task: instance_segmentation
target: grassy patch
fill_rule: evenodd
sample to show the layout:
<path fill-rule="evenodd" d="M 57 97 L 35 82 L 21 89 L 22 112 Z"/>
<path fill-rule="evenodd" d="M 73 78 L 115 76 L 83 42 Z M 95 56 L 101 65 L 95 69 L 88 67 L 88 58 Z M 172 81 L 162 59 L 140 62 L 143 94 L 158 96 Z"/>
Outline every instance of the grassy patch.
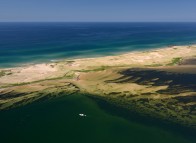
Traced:
<path fill-rule="evenodd" d="M 7 75 L 11 75 L 13 73 L 9 70 L 3 70 L 1 71 L 0 72 L 0 77 Z"/>
<path fill-rule="evenodd" d="M 7 75 L 6 74 L 6 72 L 4 71 L 0 71 L 0 77 Z"/>
<path fill-rule="evenodd" d="M 74 78 L 75 74 L 73 71 L 71 71 L 67 73 L 63 76 L 66 78 L 70 79 Z"/>
<path fill-rule="evenodd" d="M 69 72 L 64 75 L 59 77 L 49 78 L 39 80 L 35 81 L 29 82 L 15 83 L 4 86 L 2 86 L 2 88 L 9 87 L 17 86 L 21 86 L 31 84 L 37 83 L 45 81 L 55 80 L 66 79 L 70 79 L 74 78 L 75 74 L 74 72 Z M 5 73 L 5 75 L 8 75 L 10 73 Z M 10 74 L 12 74 L 11 72 Z"/>
<path fill-rule="evenodd" d="M 95 69 L 87 70 L 75 70 L 78 72 L 93 72 L 106 70 L 109 66 L 102 66 L 100 67 Z"/>
<path fill-rule="evenodd" d="M 66 63 L 70 64 L 76 62 L 74 61 L 69 60 L 71 61 L 66 61 Z"/>
<path fill-rule="evenodd" d="M 55 80 L 59 80 L 65 78 L 66 77 L 64 74 L 64 76 L 52 78 L 48 78 L 40 80 L 29 82 L 24 82 L 11 84 L 4 86 L 1 87 L 4 88 L 16 86 L 21 86 L 31 84 L 37 83 L 45 81 Z"/>
<path fill-rule="evenodd" d="M 164 66 L 161 64 L 154 64 L 150 65 L 145 65 L 148 67 L 155 67 Z"/>
<path fill-rule="evenodd" d="M 179 64 L 182 59 L 181 57 L 176 57 L 178 58 L 173 58 L 171 62 L 172 63 L 166 64 L 169 66 L 175 65 Z"/>

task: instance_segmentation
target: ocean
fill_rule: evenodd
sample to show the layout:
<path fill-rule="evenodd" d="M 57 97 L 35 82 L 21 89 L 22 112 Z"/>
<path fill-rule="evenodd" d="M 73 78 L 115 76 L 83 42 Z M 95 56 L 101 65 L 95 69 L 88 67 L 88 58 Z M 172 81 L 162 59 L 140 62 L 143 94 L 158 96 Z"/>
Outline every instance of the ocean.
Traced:
<path fill-rule="evenodd" d="M 6 22 L 0 24 L 0 68 L 5 67 L 12 67 L 21 66 L 25 64 L 48 62 L 68 58 L 68 59 L 114 55 L 121 53 L 164 47 L 170 45 L 181 45 L 196 44 L 196 23 L 70 23 L 72 22 L 66 23 L 30 23 L 4 23 Z"/>

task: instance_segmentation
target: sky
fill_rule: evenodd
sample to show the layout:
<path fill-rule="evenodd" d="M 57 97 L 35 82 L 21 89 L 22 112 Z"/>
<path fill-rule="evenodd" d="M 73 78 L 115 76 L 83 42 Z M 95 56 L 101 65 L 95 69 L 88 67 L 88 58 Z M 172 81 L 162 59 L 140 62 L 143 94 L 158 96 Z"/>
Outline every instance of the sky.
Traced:
<path fill-rule="evenodd" d="M 53 22 L 100 22 L 196 22 L 196 0 L 0 0 L 0 22 L 18 22 L 22 21 L 33 22 L 31 21 L 46 22 L 50 21 Z"/>

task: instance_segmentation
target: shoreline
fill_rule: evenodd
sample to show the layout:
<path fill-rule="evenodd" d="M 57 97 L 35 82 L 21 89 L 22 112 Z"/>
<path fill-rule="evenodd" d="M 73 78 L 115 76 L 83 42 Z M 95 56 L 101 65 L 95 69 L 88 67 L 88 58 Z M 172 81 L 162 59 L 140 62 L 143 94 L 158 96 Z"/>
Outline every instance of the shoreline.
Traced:
<path fill-rule="evenodd" d="M 118 101 L 119 106 L 124 106 L 128 109 L 133 108 L 136 112 L 160 118 L 170 122 L 174 122 L 196 129 L 195 125 L 196 117 L 194 109 L 196 105 L 195 97 L 196 95 L 196 86 L 194 82 L 196 79 L 196 73 L 189 73 L 190 69 L 186 68 L 196 68 L 195 60 L 196 58 L 196 45 L 190 46 L 178 46 L 168 47 L 143 51 L 130 52 L 116 56 L 110 56 L 94 58 L 88 58 L 72 60 L 65 60 L 53 63 L 47 63 L 38 64 L 22 67 L 0 70 L 0 110 L 13 108 L 25 105 L 46 97 L 55 97 L 61 95 L 71 95 L 74 93 L 78 93 L 96 96 L 100 98 L 106 98 L 111 99 L 111 102 Z M 179 73 L 179 68 L 183 69 L 183 74 Z M 172 70 L 168 70 L 170 67 Z"/>
<path fill-rule="evenodd" d="M 70 60 L 68 59 L 64 59 L 59 61 L 53 62 L 34 64 L 33 63 L 22 66 L 10 68 L 0 68 L 0 87 L 5 84 L 5 85 L 10 84 L 18 84 L 27 82 L 27 83 L 46 79 L 50 79 L 59 78 L 64 76 L 77 77 L 79 73 L 90 71 L 100 71 L 112 68 L 150 68 L 160 70 L 164 70 L 174 72 L 179 70 L 175 70 L 174 67 L 181 69 L 185 68 L 185 73 L 187 72 L 186 69 L 194 67 L 193 65 L 181 65 L 177 67 L 176 65 L 180 64 L 181 61 L 191 58 L 195 59 L 196 53 L 196 45 L 187 46 L 174 46 L 161 48 L 142 50 L 144 51 L 139 51 L 127 52 L 123 54 L 112 56 L 108 56 L 89 58 L 82 58 Z M 195 70 L 194 68 L 193 74 Z"/>
<path fill-rule="evenodd" d="M 93 57 L 88 57 L 88 56 L 83 57 L 77 56 L 68 58 L 64 57 L 66 58 L 52 59 L 47 61 L 49 62 L 36 62 L 20 63 L 16 63 L 16 65 L 14 66 L 8 67 L 10 66 L 6 67 L 7 66 L 3 67 L 0 67 L 0 70 L 6 69 L 21 68 L 29 66 L 32 66 L 42 64 L 49 64 L 62 62 L 76 60 L 76 61 L 80 60 L 91 59 L 101 58 L 110 57 L 120 56 L 138 53 L 143 52 L 149 52 L 155 50 L 159 50 L 166 49 L 174 47 L 187 47 L 191 46 L 195 47 L 196 45 L 196 44 L 186 45 L 188 44 L 181 44 L 179 45 L 169 45 L 167 46 L 163 45 L 159 47 L 147 48 L 146 50 L 145 48 L 132 50 L 129 51 L 119 52 L 112 53 L 108 55 L 93 55 Z M 84 50 L 83 52 L 85 52 Z"/>

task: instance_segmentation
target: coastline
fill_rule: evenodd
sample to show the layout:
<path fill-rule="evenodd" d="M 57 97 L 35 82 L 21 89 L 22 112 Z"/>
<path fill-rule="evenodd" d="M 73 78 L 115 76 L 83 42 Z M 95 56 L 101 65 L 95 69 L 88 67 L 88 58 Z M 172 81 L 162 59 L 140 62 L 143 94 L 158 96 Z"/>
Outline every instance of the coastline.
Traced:
<path fill-rule="evenodd" d="M 31 62 L 22 64 L 18 63 L 16 66 L 12 67 L 0 67 L 0 70 L 7 70 L 17 68 L 23 68 L 31 66 L 39 65 L 44 64 L 52 64 L 64 62 L 69 61 L 78 61 L 87 60 L 92 59 L 90 60 L 102 58 L 115 57 L 121 56 L 128 55 L 136 54 L 146 52 L 148 53 L 149 52 L 157 51 L 166 49 L 166 50 L 171 48 L 175 48 L 178 47 L 176 48 L 191 47 L 196 47 L 196 44 L 190 45 L 185 44 L 183 45 L 179 45 L 181 46 L 177 45 L 173 46 L 174 45 L 168 46 L 164 46 L 158 47 L 154 48 L 156 47 L 145 49 L 140 49 L 123 52 L 116 53 L 108 56 L 97 55 L 97 57 L 95 54 L 95 57 L 85 57 L 77 58 L 79 57 L 71 58 L 66 58 L 56 59 L 52 59 L 47 62 L 41 62 L 37 63 Z"/>
<path fill-rule="evenodd" d="M 110 102 L 118 101 L 119 106 L 129 109 L 133 109 L 137 112 L 145 115 L 146 116 L 151 116 L 184 125 L 195 129 L 195 122 L 196 117 L 194 109 L 196 105 L 196 101 L 194 101 L 196 93 L 195 88 L 195 84 L 191 82 L 196 78 L 194 72 L 189 74 L 190 69 L 181 74 L 178 70 L 173 71 L 168 69 L 182 68 L 187 69 L 187 59 L 195 59 L 196 55 L 196 45 L 190 46 L 176 46 L 149 50 L 147 51 L 137 51 L 119 55 L 94 58 L 89 58 L 70 60 L 66 60 L 50 63 L 45 63 L 32 65 L 21 67 L 5 69 L 1 69 L 0 80 L 0 110 L 18 107 L 46 97 L 53 97 L 61 95 L 70 95 L 74 93 L 89 94 L 97 97 L 109 99 Z M 188 67 L 195 68 L 196 64 L 189 62 Z M 177 79 L 182 79 L 186 81 L 185 83 Z"/>
<path fill-rule="evenodd" d="M 0 67 L 0 70 L 7 69 L 20 68 L 24 67 L 37 65 L 42 64 L 47 64 L 63 62 L 68 61 L 82 60 L 89 59 L 93 59 L 100 58 L 117 56 L 124 55 L 132 53 L 145 52 L 146 50 L 146 52 L 155 50 L 159 50 L 167 48 L 176 47 L 181 47 L 196 46 L 196 44 L 188 44 L 190 45 L 184 44 L 181 44 L 177 45 L 171 45 L 165 46 L 167 45 L 156 46 L 152 48 L 146 48 L 136 49 L 128 50 L 127 52 L 127 50 L 122 52 L 122 51 L 115 52 L 108 55 L 97 54 L 96 56 L 96 54 L 89 57 L 89 55 L 83 56 L 64 57 L 59 58 L 51 59 L 46 62 L 41 61 L 37 62 L 18 63 L 14 64 L 16 65 L 10 66 L 4 66 Z M 81 52 L 85 52 L 94 51 L 92 50 L 89 50 L 85 51 L 79 51 Z"/>
<path fill-rule="evenodd" d="M 161 67 L 172 66 L 172 59 L 179 58 L 183 58 L 190 57 L 194 55 L 196 51 L 194 47 L 196 47 L 196 45 L 191 45 L 193 46 L 176 46 L 160 48 L 142 51 L 136 51 L 118 55 L 116 56 L 108 56 L 92 58 L 85 58 L 69 60 L 65 59 L 60 61 L 47 63 L 33 64 L 18 67 L 10 68 L 0 68 L 0 72 L 4 71 L 8 72 L 4 74 L 7 75 L 5 80 L 1 78 L 4 76 L 0 76 L 1 79 L 0 86 L 3 84 L 7 84 L 7 82 L 3 82 L 8 79 L 6 78 L 11 78 L 12 79 L 8 80 L 15 84 L 18 83 L 26 82 L 30 82 L 38 80 L 42 80 L 46 78 L 55 78 L 63 76 L 69 72 L 75 71 L 73 72 L 79 71 L 77 72 L 88 70 L 99 70 L 99 68 L 118 67 L 128 67 L 132 68 L 136 67 Z M 173 61 L 178 63 L 181 59 L 175 59 L 179 61 Z M 17 77 L 21 77 L 17 80 L 13 80 L 17 78 Z M 17 75 L 13 77 L 12 77 L 15 73 Z"/>

